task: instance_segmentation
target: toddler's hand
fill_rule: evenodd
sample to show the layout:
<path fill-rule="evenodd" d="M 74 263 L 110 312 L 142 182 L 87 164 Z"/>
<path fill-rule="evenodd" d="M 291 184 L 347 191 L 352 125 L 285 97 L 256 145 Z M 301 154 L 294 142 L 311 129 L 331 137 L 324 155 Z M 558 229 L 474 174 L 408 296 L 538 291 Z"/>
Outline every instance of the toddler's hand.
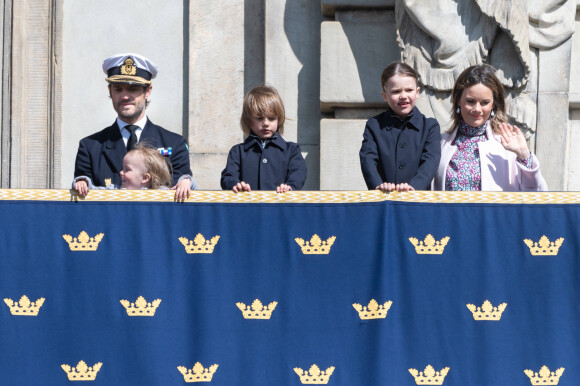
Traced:
<path fill-rule="evenodd" d="M 289 185 L 283 184 L 281 184 L 276 188 L 276 192 L 279 193 L 283 193 L 289 191 L 293 190 L 292 189 Z"/>
<path fill-rule="evenodd" d="M 174 200 L 177 201 L 182 201 L 190 197 L 190 188 L 191 182 L 189 178 L 183 178 L 182 180 L 178 182 L 175 186 L 170 189 L 172 190 L 176 190 Z"/>
<path fill-rule="evenodd" d="M 238 183 L 232 189 L 234 193 L 238 193 L 243 191 L 247 191 L 250 192 L 251 190 L 251 189 L 250 185 L 242 181 Z"/>
<path fill-rule="evenodd" d="M 87 182 L 84 180 L 78 180 L 75 184 L 75 189 L 78 193 L 79 195 L 84 197 L 85 196 L 88 194 L 89 190 L 89 188 Z"/>

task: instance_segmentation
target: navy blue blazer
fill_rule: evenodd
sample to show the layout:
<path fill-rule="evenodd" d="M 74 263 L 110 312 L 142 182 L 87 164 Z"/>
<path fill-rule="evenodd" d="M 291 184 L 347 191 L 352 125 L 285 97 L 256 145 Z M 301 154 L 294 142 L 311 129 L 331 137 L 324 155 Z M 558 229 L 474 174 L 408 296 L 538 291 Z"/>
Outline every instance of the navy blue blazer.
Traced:
<path fill-rule="evenodd" d="M 225 190 L 231 190 L 238 182 L 243 181 L 249 184 L 252 190 L 276 190 L 276 187 L 283 183 L 291 186 L 293 190 L 300 190 L 304 185 L 307 175 L 306 164 L 298 144 L 291 142 L 287 142 L 277 133 L 271 140 L 267 141 L 266 146 L 262 150 L 261 141 L 258 137 L 250 136 L 242 144 L 238 144 L 232 147 L 228 155 L 227 164 L 221 175 L 221 187 Z"/>
<path fill-rule="evenodd" d="M 402 120 L 388 110 L 368 120 L 364 131 L 362 145 L 359 153 L 362 172 L 368 189 L 373 190 L 383 182 L 396 183 L 407 183 L 417 190 L 428 190 L 437 170 L 441 154 L 441 142 L 440 126 L 434 118 L 426 118 L 415 106 L 411 113 Z"/>
<path fill-rule="evenodd" d="M 111 179 L 111 183 L 115 185 L 121 185 L 120 172 L 123 167 L 123 159 L 127 152 L 117 121 L 112 125 L 103 130 L 85 138 L 80 141 L 75 163 L 74 177 L 85 176 L 90 178 L 95 186 L 106 186 L 105 179 Z M 181 175 L 191 175 L 189 155 L 186 141 L 182 136 L 157 126 L 148 119 L 141 133 L 139 142 L 158 148 L 172 148 L 172 154 L 169 158 L 173 172 L 172 177 L 174 185 Z"/>

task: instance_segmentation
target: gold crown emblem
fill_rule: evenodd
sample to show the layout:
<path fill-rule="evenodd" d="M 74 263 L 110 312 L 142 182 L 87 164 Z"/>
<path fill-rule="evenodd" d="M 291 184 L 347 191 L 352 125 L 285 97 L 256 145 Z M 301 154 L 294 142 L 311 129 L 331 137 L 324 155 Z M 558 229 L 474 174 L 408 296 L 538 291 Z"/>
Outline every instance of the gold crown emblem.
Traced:
<path fill-rule="evenodd" d="M 135 67 L 134 62 L 131 58 L 127 58 L 124 62 L 124 64 L 120 67 L 120 71 L 122 75 L 136 75 L 136 65 Z"/>
<path fill-rule="evenodd" d="M 417 385 L 442 385 L 446 376 L 451 368 L 446 367 L 437 372 L 434 369 L 431 365 L 427 365 L 423 373 L 415 369 L 409 369 L 409 371 L 414 378 Z"/>
<path fill-rule="evenodd" d="M 66 234 L 62 236 L 67 242 L 71 251 L 96 251 L 100 242 L 105 234 L 101 233 L 97 234 L 94 238 L 88 236 L 88 235 L 84 230 L 79 234 L 78 239 Z"/>
<path fill-rule="evenodd" d="M 564 240 L 564 237 L 559 238 L 552 243 L 544 234 L 537 243 L 536 243 L 529 239 L 524 239 L 524 243 L 528 246 L 532 255 L 545 256 L 553 256 L 558 254 L 559 248 L 562 244 Z"/>
<path fill-rule="evenodd" d="M 244 318 L 247 319 L 270 319 L 273 311 L 278 303 L 275 301 L 271 302 L 268 306 L 264 306 L 259 299 L 255 299 L 251 305 L 252 306 L 247 306 L 243 303 L 240 302 L 236 303 L 237 307 L 241 310 Z"/>
<path fill-rule="evenodd" d="M 152 303 L 147 303 L 143 296 L 139 296 L 135 302 L 136 303 L 131 303 L 127 300 L 123 299 L 119 302 L 126 308 L 127 315 L 132 316 L 154 316 L 157 308 L 161 302 L 161 299 L 157 299 L 151 302 Z"/>
<path fill-rule="evenodd" d="M 295 367 L 294 370 L 299 377 L 302 384 L 327 384 L 335 368 L 334 366 L 328 367 L 325 371 L 321 371 L 317 365 L 313 364 L 307 373 L 303 369 Z"/>
<path fill-rule="evenodd" d="M 15 302 L 11 299 L 5 297 L 4 301 L 8 306 L 12 315 L 27 316 L 37 316 L 41 307 L 46 299 L 42 297 L 35 302 L 30 302 L 29 298 L 25 295 L 22 295 L 19 302 Z"/>
<path fill-rule="evenodd" d="M 558 369 L 554 372 L 550 372 L 549 368 L 545 365 L 540 369 L 539 373 L 535 373 L 531 370 L 524 370 L 524 372 L 530 379 L 532 385 L 558 385 L 559 380 L 565 369 L 562 367 Z"/>
<path fill-rule="evenodd" d="M 481 307 L 477 307 L 472 304 L 466 304 L 467 308 L 472 312 L 474 320 L 480 321 L 484 320 L 491 321 L 499 321 L 501 318 L 503 312 L 507 306 L 505 302 L 496 307 L 493 307 L 489 300 L 485 300 Z"/>
<path fill-rule="evenodd" d="M 105 185 L 105 187 L 111 185 L 112 183 L 112 179 L 110 178 L 106 178 L 104 179 Z"/>
<path fill-rule="evenodd" d="M 185 250 L 188 254 L 201 253 L 205 253 L 209 254 L 213 253 L 215 246 L 220 238 L 219 234 L 211 238 L 211 240 L 206 240 L 202 234 L 198 233 L 192 241 L 191 241 L 184 237 L 180 237 L 179 240 L 184 246 Z"/>
<path fill-rule="evenodd" d="M 179 371 L 183 376 L 186 383 L 201 382 L 211 382 L 214 374 L 218 368 L 218 364 L 215 364 L 206 369 L 202 366 L 200 362 L 196 362 L 192 369 L 188 369 L 182 365 L 177 367 Z"/>
<path fill-rule="evenodd" d="M 303 254 L 329 254 L 331 248 L 337 236 L 330 236 L 326 241 L 322 241 L 318 235 L 314 234 L 311 238 L 309 242 L 305 241 L 301 238 L 295 238 L 295 240 L 301 248 Z"/>
<path fill-rule="evenodd" d="M 78 364 L 76 368 L 72 368 L 66 364 L 61 365 L 61 367 L 67 374 L 69 381 L 94 381 L 98 372 L 101 368 L 102 364 L 101 362 L 97 363 L 92 367 L 88 367 L 85 362 L 81 360 Z"/>
<path fill-rule="evenodd" d="M 366 308 L 357 303 L 354 303 L 353 306 L 358 312 L 361 320 L 377 319 L 386 317 L 389 310 L 392 304 L 392 301 L 388 301 L 383 304 L 379 305 L 375 299 L 371 299 Z"/>
<path fill-rule="evenodd" d="M 415 248 L 417 254 L 442 254 L 450 238 L 448 235 L 439 241 L 436 241 L 432 235 L 428 234 L 423 241 L 418 241 L 415 237 L 408 238 Z"/>

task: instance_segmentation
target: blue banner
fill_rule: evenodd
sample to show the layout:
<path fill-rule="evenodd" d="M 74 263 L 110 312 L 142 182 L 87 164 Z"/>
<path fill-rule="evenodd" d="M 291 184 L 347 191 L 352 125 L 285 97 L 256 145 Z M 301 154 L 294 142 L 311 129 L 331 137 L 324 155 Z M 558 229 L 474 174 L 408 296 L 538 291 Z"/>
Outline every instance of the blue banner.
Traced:
<path fill-rule="evenodd" d="M 577 385 L 580 378 L 579 226 L 580 208 L 577 204 L 482 203 L 470 202 L 441 203 L 418 198 L 408 200 L 343 201 L 339 198 L 331 202 L 301 201 L 298 193 L 288 202 L 235 202 L 161 202 L 0 200 L 2 219 L 0 245 L 0 385 L 61 385 L 80 380 L 106 385 L 175 385 L 201 381 L 217 385 L 298 385 L 302 384 L 357 385 L 519 385 L 542 384 Z"/>

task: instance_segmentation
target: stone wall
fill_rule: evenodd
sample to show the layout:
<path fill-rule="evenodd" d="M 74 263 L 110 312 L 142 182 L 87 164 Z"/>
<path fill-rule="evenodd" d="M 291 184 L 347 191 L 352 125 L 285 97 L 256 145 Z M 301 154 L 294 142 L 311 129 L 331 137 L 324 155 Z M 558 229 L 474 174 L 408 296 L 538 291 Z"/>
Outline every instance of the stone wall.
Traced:
<path fill-rule="evenodd" d="M 572 38 L 571 46 L 572 46 L 571 52 L 569 108 L 570 112 L 569 117 L 570 121 L 566 128 L 569 134 L 569 140 L 565 151 L 568 156 L 565 169 L 567 178 L 565 186 L 563 190 L 576 191 L 580 191 L 580 15 L 577 9 L 576 18 L 576 30 Z M 578 0 L 578 4 L 580 7 L 580 0 Z"/>
<path fill-rule="evenodd" d="M 117 53 L 136 52 L 148 57 L 159 66 L 160 72 L 154 82 L 148 114 L 152 121 L 172 131 L 187 135 L 189 122 L 187 107 L 189 89 L 185 80 L 189 75 L 189 61 L 186 43 L 189 35 L 189 3 L 182 0 L 151 1 L 128 0 L 120 2 L 115 0 L 102 0 L 95 2 L 60 0 L 63 5 L 62 57 L 59 62 L 62 67 L 62 104 L 56 108 L 62 111 L 62 137 L 61 168 L 58 182 L 60 188 L 69 188 L 73 177 L 75 158 L 79 140 L 112 124 L 116 116 L 108 95 L 106 77 L 101 68 L 104 59 Z"/>
<path fill-rule="evenodd" d="M 326 117 L 321 120 L 321 171 L 320 188 L 324 190 L 365 190 L 366 186 L 361 172 L 358 153 L 362 140 L 366 119 L 384 110 L 386 105 L 381 96 L 381 72 L 390 62 L 400 60 L 400 55 L 396 40 L 396 33 L 394 15 L 394 1 L 367 1 L 364 8 L 358 8 L 355 1 L 338 1 L 322 1 L 323 12 L 327 18 L 321 25 L 321 63 L 320 106 Z"/>
<path fill-rule="evenodd" d="M 62 46 L 56 36 L 61 34 L 62 20 L 61 2 L 42 0 L 6 0 L 1 2 L 3 27 L 2 90 L 1 112 L 2 116 L 1 139 L 1 188 L 14 187 L 45 188 L 59 186 L 58 176 L 61 166 L 60 160 L 61 146 L 61 76 L 60 65 L 57 60 L 61 54 Z"/>

